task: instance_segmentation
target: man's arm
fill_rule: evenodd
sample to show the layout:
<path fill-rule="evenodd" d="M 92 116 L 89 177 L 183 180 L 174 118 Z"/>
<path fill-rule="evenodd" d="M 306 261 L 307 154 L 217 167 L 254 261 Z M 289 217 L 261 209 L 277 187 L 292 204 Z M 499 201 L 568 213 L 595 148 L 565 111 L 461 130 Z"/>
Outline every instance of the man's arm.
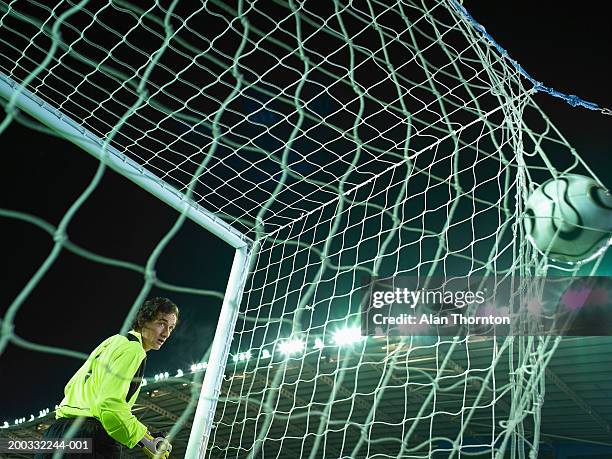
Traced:
<path fill-rule="evenodd" d="M 148 428 L 143 424 L 132 414 L 126 399 L 130 385 L 142 361 L 142 351 L 138 349 L 139 344 L 127 342 L 116 349 L 109 357 L 98 362 L 99 379 L 96 384 L 97 388 L 95 406 L 94 410 L 107 433 L 114 439 L 130 448 L 134 447 L 144 436 Z"/>

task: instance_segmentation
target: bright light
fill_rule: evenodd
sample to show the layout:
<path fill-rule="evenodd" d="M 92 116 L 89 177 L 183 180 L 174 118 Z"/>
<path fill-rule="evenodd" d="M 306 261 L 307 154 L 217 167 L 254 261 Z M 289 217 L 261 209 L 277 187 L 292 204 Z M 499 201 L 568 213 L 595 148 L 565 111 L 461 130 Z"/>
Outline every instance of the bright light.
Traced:
<path fill-rule="evenodd" d="M 340 346 L 356 343 L 362 341 L 364 337 L 361 334 L 361 330 L 359 326 L 354 326 L 336 330 L 333 334 L 332 338 L 334 343 Z"/>
<path fill-rule="evenodd" d="M 205 362 L 201 363 L 196 363 L 191 365 L 191 372 L 195 372 L 199 370 L 206 369 L 208 364 L 206 363 L 208 362 Z"/>
<path fill-rule="evenodd" d="M 302 340 L 298 338 L 290 339 L 284 341 L 279 344 L 279 348 L 280 352 L 281 352 L 287 356 L 298 353 L 302 352 L 305 348 L 305 344 Z"/>
<path fill-rule="evenodd" d="M 233 361 L 236 362 L 248 361 L 251 357 L 252 356 L 251 351 L 248 351 L 240 353 L 234 355 L 233 357 Z"/>
<path fill-rule="evenodd" d="M 262 350 L 261 358 L 264 359 L 269 359 L 271 356 L 270 352 L 266 349 Z"/>
<path fill-rule="evenodd" d="M 182 377 L 184 373 L 183 372 L 181 369 L 178 369 L 177 372 L 176 377 Z"/>
<path fill-rule="evenodd" d="M 166 379 L 169 377 L 169 373 L 168 372 L 164 372 L 164 373 L 155 374 L 154 379 L 156 382 L 161 380 Z"/>
<path fill-rule="evenodd" d="M 315 338 L 314 349 L 322 349 L 324 346 L 323 340 L 320 338 Z"/>

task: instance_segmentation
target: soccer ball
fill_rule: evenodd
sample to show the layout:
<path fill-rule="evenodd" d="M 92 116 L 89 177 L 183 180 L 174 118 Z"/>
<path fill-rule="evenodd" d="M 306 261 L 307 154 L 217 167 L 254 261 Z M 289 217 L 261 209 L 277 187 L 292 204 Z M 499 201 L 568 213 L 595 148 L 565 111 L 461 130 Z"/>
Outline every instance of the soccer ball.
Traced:
<path fill-rule="evenodd" d="M 527 200 L 525 224 L 528 240 L 542 253 L 552 259 L 564 262 L 576 262 L 585 261 L 596 255 L 612 242 L 612 195 L 590 177 L 574 174 L 568 174 L 556 179 L 550 179 L 538 187 Z"/>

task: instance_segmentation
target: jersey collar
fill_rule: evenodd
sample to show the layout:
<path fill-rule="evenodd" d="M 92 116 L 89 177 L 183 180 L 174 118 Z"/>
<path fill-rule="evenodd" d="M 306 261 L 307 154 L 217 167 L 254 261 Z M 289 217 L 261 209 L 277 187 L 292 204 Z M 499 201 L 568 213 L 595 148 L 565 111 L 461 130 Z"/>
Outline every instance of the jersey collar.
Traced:
<path fill-rule="evenodd" d="M 137 338 L 137 339 L 142 346 L 142 337 L 141 333 L 134 330 L 130 330 L 129 333 L 131 335 Z"/>

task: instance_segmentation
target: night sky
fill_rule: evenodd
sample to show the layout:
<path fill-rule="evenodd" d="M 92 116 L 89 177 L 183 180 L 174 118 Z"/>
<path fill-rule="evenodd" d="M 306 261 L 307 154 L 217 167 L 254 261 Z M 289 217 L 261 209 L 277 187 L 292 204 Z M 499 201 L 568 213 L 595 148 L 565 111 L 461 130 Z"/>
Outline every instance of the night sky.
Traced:
<path fill-rule="evenodd" d="M 610 49 L 612 27 L 603 4 L 593 2 L 581 11 L 555 2 L 516 1 L 505 3 L 466 0 L 464 4 L 474 17 L 534 78 L 555 89 L 612 109 L 612 93 L 609 82 L 612 69 Z M 128 310 L 144 283 L 140 274 L 87 261 L 64 250 L 54 266 L 21 308 L 15 322 L 15 331 L 22 338 L 36 343 L 62 347 L 88 353 L 102 340 L 118 331 Z M 2 136 L 0 160 L 0 207 L 28 212 L 56 225 L 94 175 L 98 162 L 64 140 L 33 131 L 14 123 Z M 144 265 L 149 254 L 174 223 L 177 213 L 125 179 L 108 170 L 100 186 L 77 214 L 69 228 L 70 240 L 83 247 L 107 256 Z M 53 406 L 60 401 L 65 383 L 80 364 L 78 360 L 24 350 L 11 344 L 0 357 L 0 423 Z M 165 282 L 205 289 L 224 290 L 234 250 L 191 222 L 187 222 L 159 261 L 156 274 Z M 153 290 L 149 296 L 169 296 L 181 307 L 181 322 L 174 336 L 162 351 L 149 353 L 147 375 L 188 367 L 201 356 L 212 337 L 221 301 L 215 298 Z M 573 108 L 561 100 L 541 93 L 535 97 L 551 119 L 607 185 L 612 188 L 612 163 L 609 159 L 612 143 L 610 137 L 612 118 L 583 108 Z M 51 250 L 53 240 L 45 232 L 29 224 L 1 218 L 0 258 L 3 262 L 3 276 L 0 291 L 0 312 L 3 316 L 6 309 Z"/>

